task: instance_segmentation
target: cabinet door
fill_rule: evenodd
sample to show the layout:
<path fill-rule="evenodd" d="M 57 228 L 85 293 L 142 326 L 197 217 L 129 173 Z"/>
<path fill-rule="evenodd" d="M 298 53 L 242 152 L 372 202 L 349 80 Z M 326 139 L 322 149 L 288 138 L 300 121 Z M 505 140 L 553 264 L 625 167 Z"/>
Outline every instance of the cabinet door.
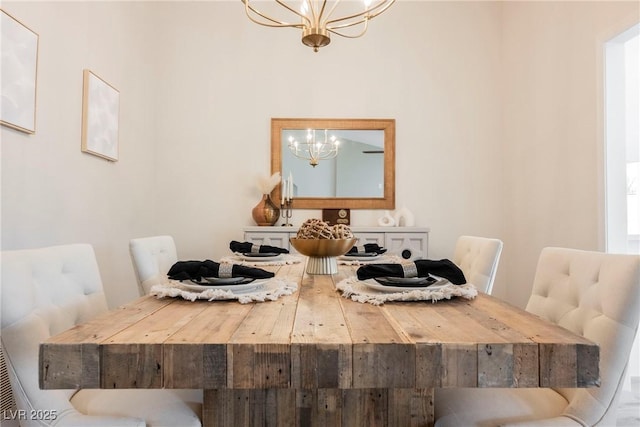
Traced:
<path fill-rule="evenodd" d="M 427 246 L 428 242 L 426 233 L 387 233 L 386 238 L 386 248 L 388 249 L 388 253 L 398 255 L 405 259 L 410 259 L 412 260 L 426 258 L 427 256 Z"/>
<path fill-rule="evenodd" d="M 289 240 L 289 233 L 273 233 L 251 232 L 245 232 L 244 236 L 245 240 L 255 244 L 262 245 L 268 245 L 275 246 L 289 250 L 291 250 Z"/>

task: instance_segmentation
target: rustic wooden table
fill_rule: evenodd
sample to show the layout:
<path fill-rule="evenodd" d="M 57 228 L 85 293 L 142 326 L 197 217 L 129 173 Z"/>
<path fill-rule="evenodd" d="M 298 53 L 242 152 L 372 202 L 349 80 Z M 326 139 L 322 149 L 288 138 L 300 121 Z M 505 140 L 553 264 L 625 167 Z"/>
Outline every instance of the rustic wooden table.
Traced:
<path fill-rule="evenodd" d="M 361 426 L 433 425 L 433 390 L 437 387 L 586 387 L 598 384 L 599 349 L 594 343 L 490 296 L 480 295 L 474 300 L 455 299 L 437 302 L 401 302 L 375 306 L 344 299 L 335 289 L 335 282 L 354 274 L 356 267 L 341 266 L 337 276 L 311 276 L 304 273 L 304 264 L 270 268 L 280 276 L 300 282 L 299 292 L 272 302 L 240 304 L 236 301 L 196 302 L 167 298 L 143 297 L 94 320 L 51 338 L 40 346 L 40 380 L 42 388 L 204 388 L 203 424 L 207 426 L 294 425 Z"/>

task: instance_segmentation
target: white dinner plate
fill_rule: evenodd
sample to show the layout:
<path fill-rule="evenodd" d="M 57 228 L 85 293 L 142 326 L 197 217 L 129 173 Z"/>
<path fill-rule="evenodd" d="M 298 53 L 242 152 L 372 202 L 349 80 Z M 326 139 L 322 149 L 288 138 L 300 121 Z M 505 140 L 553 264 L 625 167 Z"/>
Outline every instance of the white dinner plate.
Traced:
<path fill-rule="evenodd" d="M 278 260 L 282 258 L 282 254 L 274 254 L 267 256 L 263 256 L 266 254 L 261 254 L 261 256 L 256 256 L 256 254 L 238 254 L 238 256 L 242 259 L 246 261 L 257 262 L 262 262 L 273 261 Z"/>
<path fill-rule="evenodd" d="M 219 290 L 230 291 L 236 293 L 248 292 L 262 286 L 266 282 L 263 280 L 256 280 L 248 283 L 231 285 L 200 285 L 193 283 L 189 283 L 181 282 L 180 285 L 191 291 L 202 292 L 208 290 Z"/>
<path fill-rule="evenodd" d="M 340 259 L 345 260 L 369 261 L 375 260 L 381 257 L 382 255 L 383 254 L 379 254 L 373 253 L 375 254 L 358 254 L 350 255 L 346 254 L 340 257 Z"/>
<path fill-rule="evenodd" d="M 242 255 L 246 257 L 255 258 L 270 257 L 274 257 L 279 255 L 280 254 L 275 252 L 271 252 L 259 253 L 252 252 L 248 253 L 243 253 Z"/>
<path fill-rule="evenodd" d="M 372 279 L 371 281 L 363 281 L 362 283 L 369 288 L 374 289 L 380 291 L 392 293 L 395 292 L 402 292 L 418 290 L 435 290 L 440 289 L 451 283 L 445 280 L 444 282 L 440 281 L 428 286 L 402 286 L 398 282 L 398 286 L 394 286 L 384 285 L 376 282 Z M 421 278 L 409 278 L 412 279 L 423 279 Z"/>
<path fill-rule="evenodd" d="M 429 283 L 430 285 L 436 284 L 437 279 L 430 277 L 411 277 L 407 278 L 403 277 L 380 277 L 375 279 L 374 279 L 384 285 L 394 286 L 403 285 L 408 285 L 417 286 L 420 284 L 424 284 L 426 287 Z"/>
<path fill-rule="evenodd" d="M 221 278 L 215 277 L 202 277 L 202 281 L 216 285 L 224 285 L 239 284 L 250 283 L 248 282 L 256 279 L 241 277 Z"/>

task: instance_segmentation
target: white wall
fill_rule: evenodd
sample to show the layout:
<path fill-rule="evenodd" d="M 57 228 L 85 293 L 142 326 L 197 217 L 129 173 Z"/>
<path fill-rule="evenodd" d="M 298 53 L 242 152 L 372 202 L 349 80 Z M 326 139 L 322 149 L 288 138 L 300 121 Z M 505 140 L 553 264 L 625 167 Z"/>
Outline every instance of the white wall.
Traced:
<path fill-rule="evenodd" d="M 458 234 L 467 233 L 502 236 L 502 161 L 500 133 L 500 38 L 501 6 L 495 3 L 400 2 L 371 24 L 367 36 L 357 40 L 333 39 L 331 45 L 315 53 L 301 44 L 299 31 L 259 27 L 249 22 L 236 2 L 162 3 L 156 16 L 165 30 L 159 43 L 164 46 L 167 59 L 162 71 L 158 150 L 159 186 L 163 192 L 158 227 L 173 233 L 181 244 L 183 257 L 224 256 L 229 240 L 241 238 L 241 227 L 252 224 L 250 210 L 261 198 L 255 187 L 256 175 L 270 173 L 270 118 L 275 117 L 368 117 L 395 118 L 397 122 L 397 207 L 405 205 L 415 213 L 417 225 L 432 227 L 431 254 L 438 257 L 450 256 Z M 382 211 L 351 211 L 354 225 L 375 225 Z M 311 215 L 320 215 L 319 211 L 295 211 L 293 221 L 298 225 Z"/>
<path fill-rule="evenodd" d="M 506 2 L 503 8 L 504 131 L 502 143 L 505 160 L 505 180 L 509 182 L 505 207 L 508 224 L 501 268 L 508 282 L 507 299 L 519 305 L 526 304 L 540 249 L 546 246 L 562 246 L 591 250 L 604 250 L 603 141 L 603 64 L 604 42 L 640 20 L 639 4 L 635 2 Z"/>
<path fill-rule="evenodd" d="M 146 6 L 142 3 L 28 2 L 23 3 L 3 2 L 2 8 L 39 34 L 36 133 L 30 136 L 4 127 L 0 129 L 2 142 L 2 249 L 17 249 L 80 242 L 91 243 L 95 249 L 109 301 L 113 305 L 132 299 L 137 293 L 128 250 L 128 240 L 132 237 L 155 233 L 156 112 L 154 99 L 156 87 L 155 64 L 150 62 L 149 48 L 154 46 L 153 23 L 147 20 Z M 80 151 L 82 95 L 82 77 L 84 67 L 90 69 L 120 91 L 120 161 L 113 163 Z"/>
<path fill-rule="evenodd" d="M 418 226 L 431 226 L 430 257 L 450 257 L 458 234 L 494 235 L 506 241 L 495 293 L 522 305 L 529 291 L 539 249 L 550 244 L 598 249 L 599 235 L 598 48 L 600 34 L 639 14 L 637 3 L 472 2 L 399 2 L 372 23 L 367 36 L 355 40 L 335 39 L 317 54 L 300 43 L 298 31 L 258 27 L 247 20 L 238 1 L 217 2 L 42 2 L 4 2 L 2 6 L 40 34 L 37 133 L 33 137 L 2 128 L 2 250 L 81 241 L 94 244 L 111 306 L 135 297 L 136 288 L 127 248 L 129 238 L 159 233 L 174 235 L 181 259 L 218 258 L 227 253 L 229 240 L 241 238 L 241 227 L 253 224 L 250 211 L 260 198 L 255 177 L 269 174 L 269 122 L 272 117 L 370 117 L 397 119 L 396 205 L 413 211 Z M 94 71 L 121 91 L 120 161 L 111 163 L 80 152 L 81 85 L 83 67 Z M 351 211 L 355 225 L 375 225 L 382 211 Z M 319 211 L 295 211 L 294 225 Z"/>

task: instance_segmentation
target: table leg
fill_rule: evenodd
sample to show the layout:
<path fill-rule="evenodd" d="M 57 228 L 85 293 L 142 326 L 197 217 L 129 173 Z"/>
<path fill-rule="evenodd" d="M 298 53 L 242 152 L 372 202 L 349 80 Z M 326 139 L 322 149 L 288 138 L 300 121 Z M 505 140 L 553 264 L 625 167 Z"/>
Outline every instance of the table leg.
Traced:
<path fill-rule="evenodd" d="M 341 426 L 395 426 L 399 427 L 416 426 L 433 426 L 434 422 L 433 389 L 317 389 L 313 390 L 273 389 L 245 390 L 241 389 L 204 390 L 203 427 L 234 426 L 318 426 L 336 427 Z"/>

